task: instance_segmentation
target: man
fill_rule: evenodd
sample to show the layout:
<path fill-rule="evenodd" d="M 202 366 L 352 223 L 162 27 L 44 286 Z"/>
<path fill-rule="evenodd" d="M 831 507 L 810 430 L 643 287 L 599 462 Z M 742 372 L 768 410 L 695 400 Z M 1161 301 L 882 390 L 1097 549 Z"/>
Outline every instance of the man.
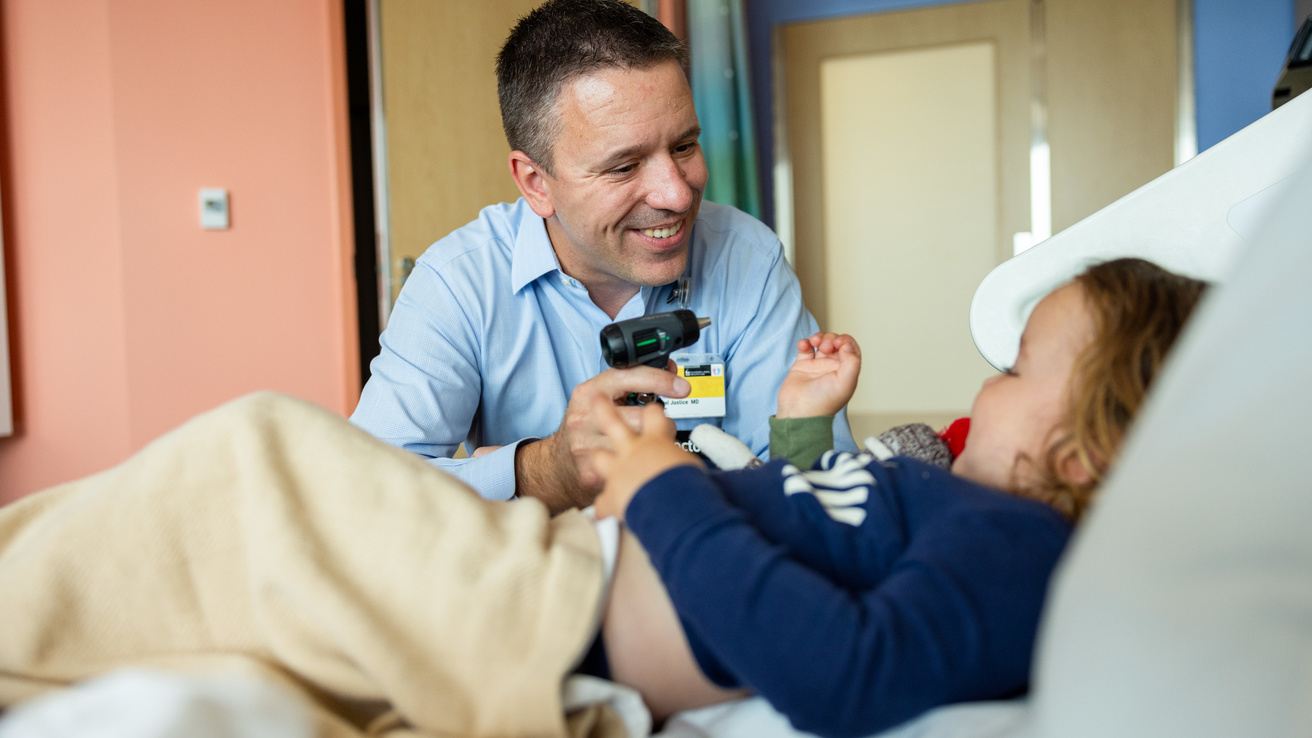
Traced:
<path fill-rule="evenodd" d="M 523 198 L 484 209 L 478 219 L 437 242 L 418 261 L 398 299 L 352 422 L 384 440 L 433 459 L 436 465 L 462 478 L 487 498 L 538 497 L 554 512 L 590 504 L 601 488 L 588 451 L 606 443 L 590 408 L 636 392 L 683 398 L 690 391 L 686 380 L 652 367 L 608 370 L 601 357 L 598 331 L 608 323 L 683 306 L 713 321 L 692 350 L 719 354 L 725 359 L 727 405 L 722 428 L 764 454 L 775 394 L 791 362 L 793 345 L 816 330 L 776 236 L 761 223 L 731 208 L 700 201 L 707 178 L 682 43 L 651 16 L 616 0 L 550 0 L 517 23 L 497 59 L 498 88 L 503 124 L 510 145 L 509 168 Z M 845 417 L 835 422 L 838 446 L 853 448 Z M 462 442 L 475 450 L 471 459 L 448 458 Z M 681 431 L 710 420 L 680 420 Z"/>

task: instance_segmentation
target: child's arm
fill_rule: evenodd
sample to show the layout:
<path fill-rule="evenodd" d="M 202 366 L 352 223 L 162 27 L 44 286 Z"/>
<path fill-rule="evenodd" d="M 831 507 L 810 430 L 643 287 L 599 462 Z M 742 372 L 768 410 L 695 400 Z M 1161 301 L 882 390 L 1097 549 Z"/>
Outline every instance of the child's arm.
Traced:
<path fill-rule="evenodd" d="M 849 401 L 855 389 L 861 360 L 859 347 L 851 336 L 828 333 L 817 333 L 809 338 L 798 342 L 798 354 L 780 389 L 777 415 L 770 419 L 770 453 L 772 458 L 784 458 L 800 468 L 809 469 L 823 452 L 833 448 L 832 424 L 834 415 Z"/>
<path fill-rule="evenodd" d="M 836 528 L 864 537 L 874 546 L 887 542 L 899 519 L 914 525 L 882 573 L 855 587 L 852 579 L 804 563 L 787 544 L 771 540 L 729 497 L 728 483 L 750 480 L 759 486 L 758 496 L 817 507 L 844 506 L 852 494 L 813 486 L 808 494 L 788 494 L 798 475 L 775 465 L 734 475 L 708 475 L 663 435 L 659 410 L 645 410 L 642 431 L 636 434 L 615 415 L 605 426 L 612 448 L 596 461 L 608 480 L 598 503 L 625 515 L 668 590 L 699 666 L 720 687 L 746 687 L 766 698 L 798 728 L 824 734 L 865 735 L 890 727 L 944 702 L 995 697 L 1022 689 L 1027 678 L 1030 652 L 1048 576 L 1065 539 L 1053 533 L 1055 515 L 1000 519 L 970 510 L 952 514 L 981 494 L 935 494 L 938 504 L 909 518 L 873 503 L 855 506 L 868 514 L 858 519 L 831 509 L 827 534 L 813 524 L 805 526 L 832 543 Z M 805 481 L 840 486 L 833 472 Z M 873 494 L 893 481 L 882 474 L 883 481 L 866 489 Z M 944 474 L 944 484 L 972 485 Z M 908 477 L 920 480 L 919 466 Z"/>
<path fill-rule="evenodd" d="M 719 503 L 734 508 L 739 516 L 770 544 L 785 545 L 796 559 L 824 577 L 847 586 L 867 586 L 871 575 L 882 578 L 890 563 L 887 550 L 905 545 L 905 534 L 891 522 L 902 518 L 901 513 L 877 516 L 875 524 L 882 526 L 879 536 L 860 536 L 855 528 L 840 524 L 826 536 L 817 535 L 817 526 L 831 528 L 835 523 L 804 496 L 777 494 L 778 472 L 760 468 L 758 473 L 724 476 L 697 488 L 714 495 Z M 610 407 L 596 408 L 598 425 L 606 433 L 609 449 L 594 451 L 592 461 L 605 481 L 603 490 L 593 504 L 597 516 L 624 519 L 631 500 L 639 490 L 667 471 L 684 465 L 704 470 L 699 458 L 683 450 L 673 440 L 674 426 L 654 404 L 643 409 L 637 433 Z M 883 497 L 884 490 L 871 480 L 867 494 Z M 842 474 L 832 473 L 834 483 L 842 482 Z M 798 470 L 786 466 L 783 474 L 796 474 Z M 847 468 L 852 460 L 842 462 Z"/>
<path fill-rule="evenodd" d="M 628 510 L 628 524 L 646 548 L 672 599 L 699 665 L 721 687 L 746 687 L 764 697 L 799 729 L 825 735 L 867 735 L 891 727 L 937 705 L 953 701 L 994 698 L 1023 689 L 1027 677 L 1031 647 L 1048 575 L 1061 549 L 1048 529 L 1058 526 L 1047 518 L 1034 523 L 998 521 L 987 516 L 956 516 L 960 523 L 936 535 L 942 546 L 909 546 L 884 580 L 859 589 L 845 585 L 800 562 L 787 547 L 773 544 L 723 494 L 724 477 L 678 466 L 658 476 L 638 491 Z M 761 494 L 782 496 L 785 479 L 777 477 Z M 772 465 L 748 474 L 761 479 L 777 468 Z"/>

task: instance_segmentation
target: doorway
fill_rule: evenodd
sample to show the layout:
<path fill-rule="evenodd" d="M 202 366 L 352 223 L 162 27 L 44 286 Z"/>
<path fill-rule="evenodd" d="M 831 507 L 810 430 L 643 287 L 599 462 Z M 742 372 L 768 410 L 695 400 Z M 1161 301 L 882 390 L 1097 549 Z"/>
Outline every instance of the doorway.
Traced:
<path fill-rule="evenodd" d="M 975 288 L 992 267 L 1012 256 L 1034 230 L 1060 231 L 1174 166 L 1177 103 L 1176 0 L 986 0 L 786 25 L 777 38 L 779 119 L 776 134 L 785 144 L 785 171 L 791 171 L 791 202 L 779 202 L 779 211 L 790 210 L 795 265 L 807 304 L 824 329 L 853 334 L 864 347 L 863 379 L 847 411 L 857 440 L 909 421 L 940 426 L 967 413 L 982 380 L 996 372 L 975 350 L 968 328 L 969 303 Z"/>

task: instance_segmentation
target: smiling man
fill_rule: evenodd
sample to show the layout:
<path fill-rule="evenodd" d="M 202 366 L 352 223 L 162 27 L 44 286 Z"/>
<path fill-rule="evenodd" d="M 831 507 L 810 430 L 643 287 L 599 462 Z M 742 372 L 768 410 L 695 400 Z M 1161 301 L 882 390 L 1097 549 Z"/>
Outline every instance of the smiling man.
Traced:
<path fill-rule="evenodd" d="M 679 429 L 715 421 L 759 454 L 765 453 L 777 389 L 791 362 L 794 343 L 817 330 L 776 237 L 766 226 L 734 208 L 701 201 L 707 175 L 687 73 L 687 48 L 655 19 L 618 0 L 550 0 L 517 23 L 497 59 L 498 88 L 503 124 L 510 147 L 509 170 L 522 196 L 516 203 L 485 207 L 478 219 L 438 241 L 418 260 L 398 299 L 352 421 L 382 439 L 427 457 L 491 499 L 538 497 L 554 512 L 591 503 L 601 487 L 589 460 L 591 449 L 606 443 L 592 410 L 636 392 L 681 397 L 689 392 L 687 381 L 655 368 L 607 369 L 600 352 L 599 330 L 609 323 L 683 306 L 713 320 L 693 349 L 725 358 L 726 408 L 724 418 L 680 420 Z M 854 446 L 842 415 L 834 427 L 839 446 Z M 475 452 L 470 460 L 449 458 L 461 443 Z"/>

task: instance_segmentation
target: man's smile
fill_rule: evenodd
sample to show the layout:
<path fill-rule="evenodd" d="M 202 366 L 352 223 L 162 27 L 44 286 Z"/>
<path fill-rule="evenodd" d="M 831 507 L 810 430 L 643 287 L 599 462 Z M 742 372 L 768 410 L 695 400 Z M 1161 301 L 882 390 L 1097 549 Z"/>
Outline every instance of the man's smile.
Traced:
<path fill-rule="evenodd" d="M 644 229 L 640 231 L 643 235 L 658 239 L 667 239 L 676 235 L 682 231 L 683 221 L 681 220 L 669 226 L 650 229 Z"/>
<path fill-rule="evenodd" d="M 676 253 L 687 243 L 689 230 L 688 225 L 692 214 L 688 214 L 678 221 L 655 224 L 649 227 L 634 227 L 626 229 L 632 236 L 638 238 L 647 250 L 653 254 L 669 254 Z"/>

